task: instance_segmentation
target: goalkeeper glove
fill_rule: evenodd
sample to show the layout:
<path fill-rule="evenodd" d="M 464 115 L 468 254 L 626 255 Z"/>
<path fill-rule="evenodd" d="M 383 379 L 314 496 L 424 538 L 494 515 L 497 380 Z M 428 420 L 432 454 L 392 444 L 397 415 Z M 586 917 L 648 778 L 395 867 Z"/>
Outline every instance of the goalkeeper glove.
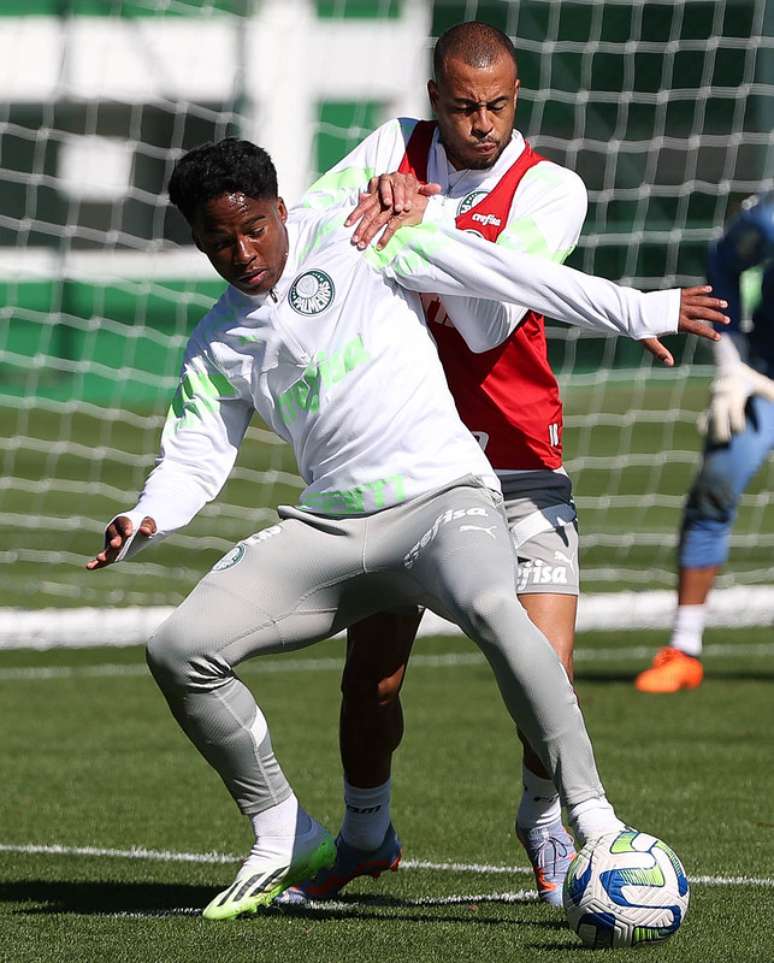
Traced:
<path fill-rule="evenodd" d="M 733 434 L 744 430 L 746 423 L 746 405 L 750 396 L 759 395 L 769 401 L 774 401 L 774 380 L 756 371 L 743 362 L 739 361 L 731 366 L 724 367 L 713 382 L 711 389 L 711 398 L 709 408 L 699 419 L 699 427 L 702 432 L 708 434 L 712 442 L 721 444 L 729 442 Z"/>

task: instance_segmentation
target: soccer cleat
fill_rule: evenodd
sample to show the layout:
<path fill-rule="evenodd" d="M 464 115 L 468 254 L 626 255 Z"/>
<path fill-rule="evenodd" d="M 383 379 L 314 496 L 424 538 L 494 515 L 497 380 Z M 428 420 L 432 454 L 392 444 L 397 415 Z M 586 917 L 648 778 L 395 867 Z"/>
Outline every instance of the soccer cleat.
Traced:
<path fill-rule="evenodd" d="M 311 829 L 294 840 L 292 854 L 273 852 L 269 850 L 253 851 L 244 862 L 231 886 L 217 895 L 203 911 L 202 916 L 210 920 L 224 920 L 255 913 L 260 907 L 269 905 L 276 897 L 290 886 L 314 877 L 321 870 L 332 867 L 336 859 L 336 846 L 332 835 L 313 820 Z"/>
<path fill-rule="evenodd" d="M 547 827 L 538 827 L 531 829 L 523 829 L 517 825 L 516 830 L 517 837 L 524 847 L 533 868 L 539 896 L 541 900 L 557 907 L 562 907 L 562 889 L 570 864 L 575 856 L 575 849 L 573 839 L 560 821 L 558 820 Z"/>
<path fill-rule="evenodd" d="M 703 680 L 703 667 L 700 660 L 684 653 L 678 649 L 666 646 L 660 649 L 654 658 L 652 666 L 639 674 L 635 680 L 635 686 L 638 691 L 648 693 L 673 693 L 683 689 L 697 688 Z"/>
<path fill-rule="evenodd" d="M 398 868 L 402 854 L 400 841 L 391 823 L 380 847 L 373 851 L 364 851 L 351 846 L 344 841 L 340 834 L 336 839 L 336 859 L 332 866 L 319 872 L 316 877 L 307 879 L 283 892 L 277 902 L 283 905 L 303 904 L 308 901 L 320 901 L 335 898 L 348 883 L 360 876 L 369 876 L 375 879 L 388 870 L 395 872 Z"/>

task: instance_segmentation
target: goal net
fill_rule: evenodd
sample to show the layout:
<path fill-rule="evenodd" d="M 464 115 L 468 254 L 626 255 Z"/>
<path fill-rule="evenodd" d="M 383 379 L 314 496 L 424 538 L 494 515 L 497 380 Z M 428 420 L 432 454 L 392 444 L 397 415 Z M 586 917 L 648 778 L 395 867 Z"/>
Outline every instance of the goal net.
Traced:
<path fill-rule="evenodd" d="M 0 408 L 3 469 L 0 493 L 0 607 L 174 605 L 237 539 L 271 522 L 276 504 L 296 500 L 301 487 L 289 448 L 255 423 L 224 492 L 184 531 L 127 566 L 87 575 L 83 563 L 99 546 L 105 521 L 130 504 L 151 467 L 187 335 L 223 287 L 166 201 L 165 184 L 175 161 L 187 148 L 235 132 L 267 147 L 277 163 L 283 195 L 292 203 L 312 180 L 390 115 L 427 115 L 425 92 L 433 38 L 460 19 L 480 18 L 504 29 L 517 43 L 522 83 L 517 124 L 539 151 L 579 172 L 589 189 L 590 206 L 584 234 L 569 264 L 646 289 L 702 281 L 707 244 L 745 195 L 772 185 L 774 166 L 774 16 L 764 0 L 618 2 L 614 0 L 519 0 L 7 0 L 0 11 L 0 168 L 3 202 L 0 206 Z M 583 588 L 590 591 L 671 587 L 680 510 L 702 449 L 694 420 L 707 399 L 710 354 L 693 341 L 671 345 L 681 364 L 676 370 L 657 370 L 636 344 L 580 336 L 573 330 L 551 325 L 551 356 L 564 390 L 566 465 L 574 480 L 582 529 Z M 743 498 L 724 585 L 763 585 L 774 575 L 774 469 L 770 460 Z"/>

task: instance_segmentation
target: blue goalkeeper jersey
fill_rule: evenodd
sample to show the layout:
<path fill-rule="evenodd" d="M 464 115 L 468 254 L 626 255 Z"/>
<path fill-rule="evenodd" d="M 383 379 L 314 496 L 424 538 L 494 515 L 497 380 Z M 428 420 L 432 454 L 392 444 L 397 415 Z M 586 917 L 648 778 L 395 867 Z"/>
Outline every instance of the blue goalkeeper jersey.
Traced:
<path fill-rule="evenodd" d="M 726 331 L 736 339 L 746 338 L 749 364 L 769 377 L 774 377 L 774 191 L 749 199 L 735 218 L 731 221 L 722 237 L 711 245 L 708 256 L 708 279 L 713 287 L 713 294 L 728 301 L 728 314 L 732 321 Z M 752 312 L 750 329 L 743 326 L 743 314 L 742 273 L 757 268 L 760 276 L 760 298 Z"/>

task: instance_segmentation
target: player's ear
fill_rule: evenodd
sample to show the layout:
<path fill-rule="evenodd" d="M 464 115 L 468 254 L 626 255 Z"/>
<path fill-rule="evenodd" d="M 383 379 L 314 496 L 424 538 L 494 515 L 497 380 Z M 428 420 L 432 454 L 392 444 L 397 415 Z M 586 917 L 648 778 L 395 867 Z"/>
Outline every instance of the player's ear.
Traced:
<path fill-rule="evenodd" d="M 427 93 L 433 110 L 436 110 L 439 94 L 438 88 L 436 82 L 430 78 L 427 83 Z"/>
<path fill-rule="evenodd" d="M 514 110 L 516 107 L 518 102 L 518 98 L 520 90 L 520 80 L 517 78 L 514 85 Z"/>
<path fill-rule="evenodd" d="M 277 211 L 281 222 L 284 223 L 286 222 L 288 215 L 288 210 L 282 197 L 278 197 L 277 202 Z"/>

